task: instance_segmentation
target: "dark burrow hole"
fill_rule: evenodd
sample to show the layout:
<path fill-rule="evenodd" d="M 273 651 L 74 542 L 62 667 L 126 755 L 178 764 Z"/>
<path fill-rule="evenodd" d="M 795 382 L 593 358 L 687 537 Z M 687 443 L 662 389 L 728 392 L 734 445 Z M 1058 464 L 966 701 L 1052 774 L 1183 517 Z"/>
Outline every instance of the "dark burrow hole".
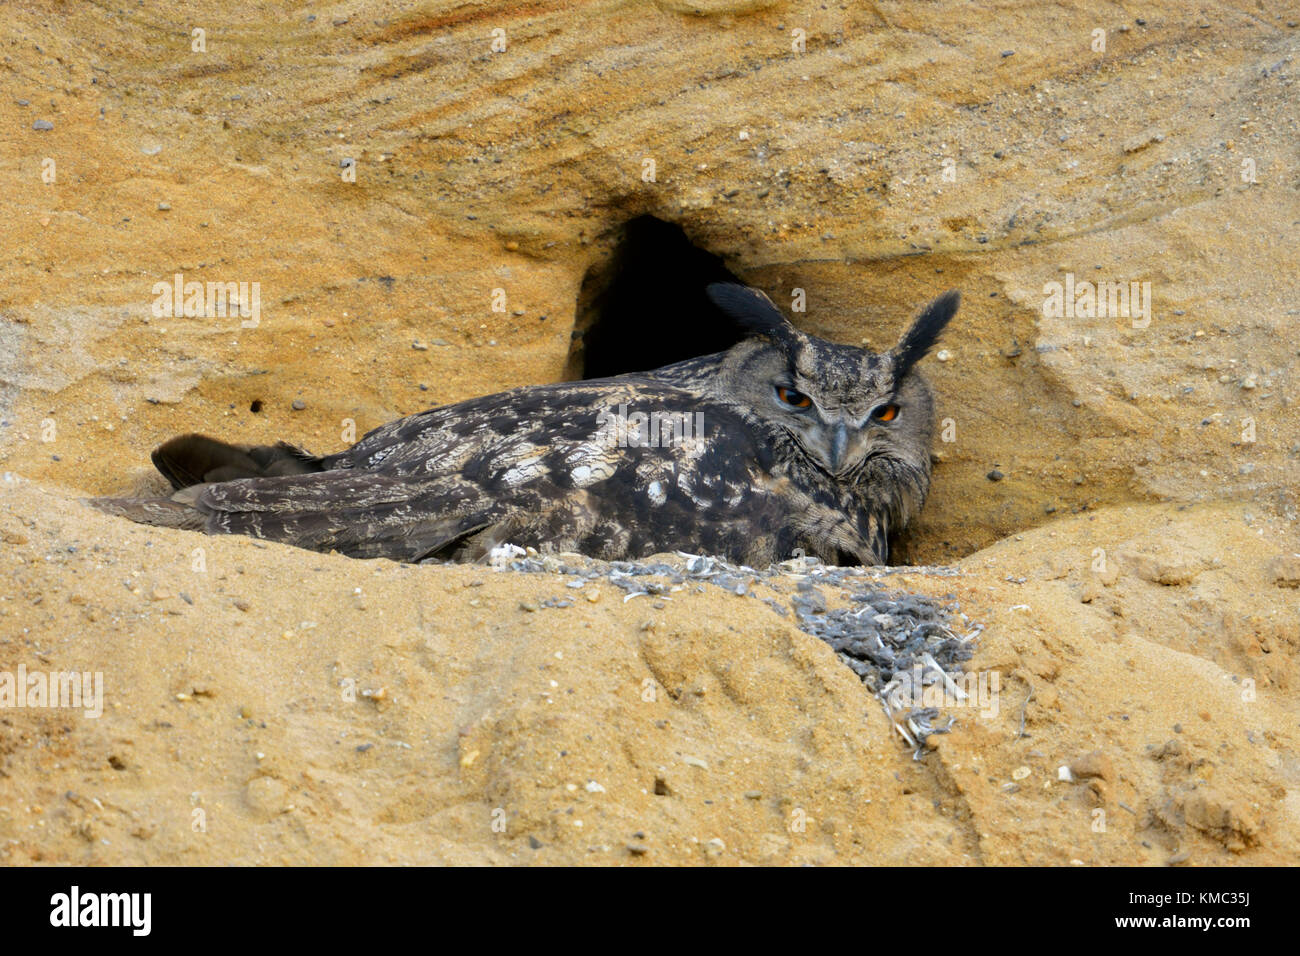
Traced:
<path fill-rule="evenodd" d="M 588 271 L 581 288 L 566 376 L 569 380 L 597 378 L 653 369 L 682 360 L 727 349 L 741 339 L 738 330 L 708 299 L 704 289 L 711 282 L 740 282 L 719 257 L 695 246 L 680 226 L 648 215 L 634 218 L 623 226 L 611 258 Z"/>
<path fill-rule="evenodd" d="M 251 402 L 249 409 L 251 413 L 260 413 L 264 404 L 261 399 L 256 399 Z"/>

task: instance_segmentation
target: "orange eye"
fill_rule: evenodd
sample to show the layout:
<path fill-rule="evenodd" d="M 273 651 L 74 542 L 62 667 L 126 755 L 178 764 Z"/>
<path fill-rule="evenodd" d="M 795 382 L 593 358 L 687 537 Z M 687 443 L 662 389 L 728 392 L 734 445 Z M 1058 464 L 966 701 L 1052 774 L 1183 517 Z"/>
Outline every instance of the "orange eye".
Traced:
<path fill-rule="evenodd" d="M 897 417 L 899 410 L 899 406 L 895 404 L 885 404 L 874 409 L 871 413 L 871 418 L 877 421 L 884 422 L 889 422 L 893 420 Z"/>
<path fill-rule="evenodd" d="M 812 404 L 812 400 L 804 394 L 788 388 L 777 386 L 776 390 L 778 398 L 786 404 L 796 408 L 809 408 Z"/>

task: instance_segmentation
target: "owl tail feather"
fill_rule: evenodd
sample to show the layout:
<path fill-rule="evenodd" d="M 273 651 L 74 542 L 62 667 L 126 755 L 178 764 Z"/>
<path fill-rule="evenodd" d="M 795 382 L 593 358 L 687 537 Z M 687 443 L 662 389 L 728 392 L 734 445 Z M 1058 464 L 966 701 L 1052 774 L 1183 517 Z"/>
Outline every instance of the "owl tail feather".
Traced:
<path fill-rule="evenodd" d="M 87 499 L 86 503 L 102 511 L 148 525 L 205 531 L 209 516 L 194 505 L 198 497 L 210 483 L 246 478 L 275 477 L 316 473 L 324 470 L 321 459 L 298 447 L 283 442 L 267 446 L 235 445 L 199 434 L 185 434 L 167 441 L 152 452 L 152 460 L 158 470 L 178 492 L 170 498 L 107 498 Z"/>
<path fill-rule="evenodd" d="M 92 498 L 83 499 L 85 503 L 107 514 L 123 517 L 135 522 L 149 525 L 199 531 L 205 530 L 207 517 L 187 502 L 168 498 Z"/>
<path fill-rule="evenodd" d="M 171 439 L 153 451 L 152 460 L 157 468 L 177 490 L 200 484 L 256 477 L 271 477 L 314 473 L 324 470 L 319 458 L 302 449 L 284 442 L 269 446 L 232 445 L 200 434 L 187 434 Z"/>

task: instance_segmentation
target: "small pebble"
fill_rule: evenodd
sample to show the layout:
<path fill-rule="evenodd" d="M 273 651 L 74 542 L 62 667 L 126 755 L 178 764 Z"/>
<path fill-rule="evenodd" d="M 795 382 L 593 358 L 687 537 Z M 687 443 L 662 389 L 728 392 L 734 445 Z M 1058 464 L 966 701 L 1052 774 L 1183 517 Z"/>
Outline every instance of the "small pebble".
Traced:
<path fill-rule="evenodd" d="M 32 128 L 36 131 L 50 131 L 54 129 L 54 124 L 50 121 L 42 119 L 38 119 L 33 124 Z"/>

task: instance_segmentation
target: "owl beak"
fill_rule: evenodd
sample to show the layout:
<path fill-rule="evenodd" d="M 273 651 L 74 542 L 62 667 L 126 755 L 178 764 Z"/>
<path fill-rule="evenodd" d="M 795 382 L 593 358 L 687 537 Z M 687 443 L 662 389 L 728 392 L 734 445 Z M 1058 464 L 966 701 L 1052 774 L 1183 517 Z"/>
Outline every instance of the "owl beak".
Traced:
<path fill-rule="evenodd" d="M 833 474 L 838 474 L 842 471 L 846 461 L 849 443 L 847 426 L 843 423 L 838 423 L 831 434 L 830 451 L 830 469 Z"/>

